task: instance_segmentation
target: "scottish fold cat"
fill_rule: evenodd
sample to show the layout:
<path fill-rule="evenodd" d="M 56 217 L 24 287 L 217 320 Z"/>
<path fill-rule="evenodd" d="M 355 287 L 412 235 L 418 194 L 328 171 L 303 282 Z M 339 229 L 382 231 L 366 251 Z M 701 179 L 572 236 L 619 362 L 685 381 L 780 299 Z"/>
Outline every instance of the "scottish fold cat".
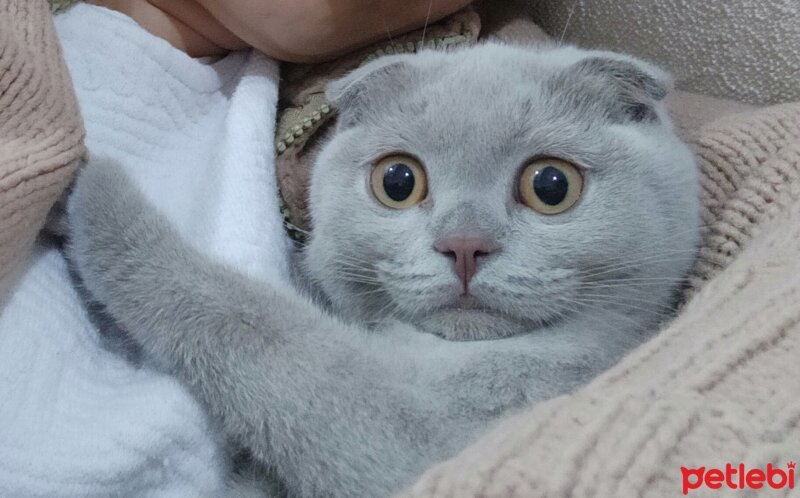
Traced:
<path fill-rule="evenodd" d="M 72 234 L 68 252 L 88 292 L 139 342 L 150 361 L 181 379 L 202 402 L 224 436 L 245 448 L 281 480 L 289 496 L 386 496 L 412 483 L 427 467 L 456 453 L 507 413 L 576 389 L 654 333 L 673 305 L 675 294 L 692 263 L 699 240 L 698 180 L 693 155 L 674 133 L 662 102 L 669 80 L 659 69 L 625 55 L 568 48 L 529 49 L 490 43 L 454 51 L 385 56 L 360 68 L 328 87 L 327 96 L 339 110 L 339 121 L 316 159 L 309 192 L 313 226 L 308 243 L 298 254 L 299 288 L 252 281 L 194 251 L 144 200 L 119 169 L 110 164 L 91 164 L 82 174 L 68 205 Z"/>

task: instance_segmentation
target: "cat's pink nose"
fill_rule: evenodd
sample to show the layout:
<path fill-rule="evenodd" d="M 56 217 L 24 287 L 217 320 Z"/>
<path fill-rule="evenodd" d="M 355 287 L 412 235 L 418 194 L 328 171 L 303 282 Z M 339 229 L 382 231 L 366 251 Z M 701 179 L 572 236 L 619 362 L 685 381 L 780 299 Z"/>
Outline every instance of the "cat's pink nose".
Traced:
<path fill-rule="evenodd" d="M 477 270 L 478 257 L 487 255 L 498 249 L 498 245 L 494 240 L 483 236 L 456 235 L 442 238 L 434 244 L 436 250 L 454 259 L 455 264 L 454 268 L 458 277 L 462 282 L 465 295 L 468 291 L 468 285 Z"/>

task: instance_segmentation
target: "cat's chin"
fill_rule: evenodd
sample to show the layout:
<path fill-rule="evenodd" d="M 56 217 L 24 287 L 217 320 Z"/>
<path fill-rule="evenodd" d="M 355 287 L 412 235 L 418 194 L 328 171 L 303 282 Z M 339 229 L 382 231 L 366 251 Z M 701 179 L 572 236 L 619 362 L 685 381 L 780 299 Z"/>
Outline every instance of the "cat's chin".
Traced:
<path fill-rule="evenodd" d="M 535 327 L 531 324 L 511 319 L 485 310 L 473 309 L 447 308 L 435 311 L 419 319 L 415 324 L 424 331 L 452 341 L 470 341 L 499 339 L 528 332 Z"/>

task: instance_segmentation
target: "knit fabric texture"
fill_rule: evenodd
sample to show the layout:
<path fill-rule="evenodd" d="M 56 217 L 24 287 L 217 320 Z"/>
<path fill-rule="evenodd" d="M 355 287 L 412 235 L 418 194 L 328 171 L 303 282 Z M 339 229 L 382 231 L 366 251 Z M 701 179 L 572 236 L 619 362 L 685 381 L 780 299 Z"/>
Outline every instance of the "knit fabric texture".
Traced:
<path fill-rule="evenodd" d="M 65 188 L 84 153 L 83 140 L 84 134 L 71 83 L 53 27 L 48 3 L 44 0 L 0 0 L 0 296 L 8 284 L 12 270 L 29 250 L 37 233 L 43 225 L 49 209 Z"/>
<path fill-rule="evenodd" d="M 630 0 L 505 0 L 524 7 L 551 36 L 582 45 L 622 51 L 654 61 L 672 70 L 680 89 L 757 104 L 777 104 L 800 100 L 800 18 L 800 2 L 793 0 Z"/>
<path fill-rule="evenodd" d="M 705 206 L 706 240 L 691 282 L 697 292 L 671 324 L 615 367 L 575 394 L 551 400 L 512 417 L 456 457 L 433 468 L 403 497 L 670 497 L 682 495 L 681 466 L 725 469 L 726 463 L 764 469 L 768 463 L 784 468 L 800 456 L 800 311 L 800 123 L 800 104 L 788 104 L 748 113 L 730 115 L 696 130 L 690 140 L 699 157 Z M 690 492 L 694 496 L 727 496 L 726 492 L 706 488 Z"/>

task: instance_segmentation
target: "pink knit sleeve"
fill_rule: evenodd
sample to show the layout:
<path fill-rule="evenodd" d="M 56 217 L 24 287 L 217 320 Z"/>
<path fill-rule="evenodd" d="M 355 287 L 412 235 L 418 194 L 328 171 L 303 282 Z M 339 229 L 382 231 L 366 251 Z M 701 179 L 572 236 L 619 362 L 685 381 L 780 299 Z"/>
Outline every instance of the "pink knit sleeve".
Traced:
<path fill-rule="evenodd" d="M 8 278 L 16 265 L 20 264 L 42 226 L 48 211 L 66 186 L 85 152 L 83 144 L 84 132 L 69 75 L 67 71 L 46 0 L 0 0 L 0 295 L 8 283 Z"/>

